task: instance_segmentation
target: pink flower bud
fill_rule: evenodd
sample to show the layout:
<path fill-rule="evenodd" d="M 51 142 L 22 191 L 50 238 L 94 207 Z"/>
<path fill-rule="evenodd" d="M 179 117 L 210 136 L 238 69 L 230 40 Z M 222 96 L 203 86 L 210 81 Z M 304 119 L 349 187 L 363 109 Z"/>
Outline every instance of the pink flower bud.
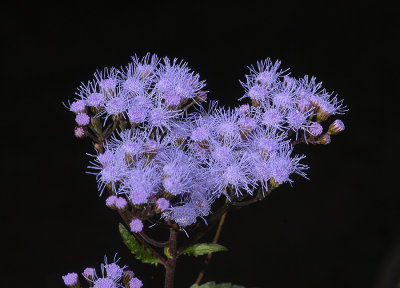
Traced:
<path fill-rule="evenodd" d="M 330 135 L 326 133 L 327 134 L 322 135 L 319 140 L 319 143 L 325 145 L 327 145 L 331 143 L 331 139 Z"/>
<path fill-rule="evenodd" d="M 343 122 L 341 120 L 337 119 L 329 126 L 328 133 L 328 134 L 333 135 L 339 134 L 340 133 L 345 130 L 345 126 Z"/>

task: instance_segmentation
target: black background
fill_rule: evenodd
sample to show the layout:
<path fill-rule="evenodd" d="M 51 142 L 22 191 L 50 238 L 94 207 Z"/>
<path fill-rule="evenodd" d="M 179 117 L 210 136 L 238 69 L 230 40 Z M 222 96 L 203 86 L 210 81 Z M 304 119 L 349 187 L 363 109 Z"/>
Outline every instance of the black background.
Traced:
<path fill-rule="evenodd" d="M 247 66 L 267 57 L 282 60 L 283 68 L 291 68 L 291 74 L 299 78 L 306 74 L 317 76 L 327 90 L 337 92 L 350 110 L 342 119 L 347 131 L 333 139 L 330 146 L 299 147 L 297 152 L 306 154 L 310 181 L 297 178 L 293 186 L 284 185 L 270 195 L 265 201 L 229 214 L 220 242 L 229 248 L 229 252 L 214 255 L 205 279 L 244 285 L 249 287 L 393 287 L 400 279 L 399 251 L 400 235 L 399 189 L 395 185 L 398 172 L 398 108 L 394 100 L 399 96 L 398 47 L 394 40 L 399 37 L 398 12 L 388 4 L 370 0 L 364 1 L 289 2 L 285 1 L 243 2 L 224 4 L 187 1 L 183 4 L 149 2 L 70 2 L 66 4 L 56 1 L 49 4 L 14 2 L 13 6 L 0 11 L 4 53 L 3 78 L 8 81 L 3 87 L 2 104 L 3 118 L 1 122 L 3 154 L 1 163 L 4 177 L 2 193 L 4 213 L 2 238 L 8 240 L 2 257 L 1 281 L 9 284 L 0 287 L 64 287 L 60 276 L 73 271 L 80 272 L 87 266 L 99 266 L 106 254 L 110 259 L 117 251 L 122 263 L 130 266 L 147 287 L 162 287 L 163 268 L 141 264 L 135 260 L 121 241 L 118 231 L 119 216 L 104 206 L 104 198 L 98 198 L 94 176 L 85 174 L 92 151 L 90 141 L 73 138 L 74 116 L 61 103 L 72 99 L 80 82 L 90 80 L 97 68 L 126 65 L 134 53 L 143 56 L 147 52 L 183 59 L 206 80 L 210 99 L 219 99 L 223 105 L 237 105 L 237 99 L 244 93 L 237 79 L 244 79 Z M 188 287 L 193 284 L 203 260 L 183 257 L 178 261 L 176 287 Z"/>

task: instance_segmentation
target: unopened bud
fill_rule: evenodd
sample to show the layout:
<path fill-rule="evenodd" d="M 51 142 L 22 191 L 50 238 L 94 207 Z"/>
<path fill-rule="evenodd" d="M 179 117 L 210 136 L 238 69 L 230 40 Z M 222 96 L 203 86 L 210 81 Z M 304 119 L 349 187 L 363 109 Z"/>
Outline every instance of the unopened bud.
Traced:
<path fill-rule="evenodd" d="M 135 275 L 133 271 L 129 270 L 125 270 L 122 275 L 123 283 L 124 281 L 125 285 L 131 280 L 134 276 Z"/>
<path fill-rule="evenodd" d="M 118 197 L 114 195 L 109 196 L 106 200 L 106 206 L 114 210 L 116 210 L 117 209 L 116 204 L 116 200 L 117 202 Z"/>
<path fill-rule="evenodd" d="M 309 133 L 313 136 L 316 136 L 314 137 L 321 135 L 321 134 L 323 130 L 323 129 L 322 125 L 316 122 L 315 122 L 311 124 L 309 129 Z"/>
<path fill-rule="evenodd" d="M 115 201 L 115 205 L 117 209 L 123 211 L 127 209 L 128 205 L 127 201 L 122 197 L 118 197 Z"/>
<path fill-rule="evenodd" d="M 81 127 L 76 127 L 74 131 L 74 133 L 75 137 L 79 138 L 83 138 L 85 135 L 84 129 Z"/>
<path fill-rule="evenodd" d="M 90 117 L 85 113 L 81 113 L 77 114 L 75 119 L 77 124 L 80 126 L 85 126 L 89 124 L 90 122 Z"/>
<path fill-rule="evenodd" d="M 328 134 L 333 135 L 339 134 L 340 133 L 345 130 L 345 126 L 343 122 L 341 120 L 337 119 L 329 126 L 328 133 Z"/>
<path fill-rule="evenodd" d="M 327 145 L 331 143 L 331 139 L 330 135 L 326 133 L 327 134 L 322 135 L 319 139 L 319 143 L 325 145 Z"/>
<path fill-rule="evenodd" d="M 80 286 L 79 282 L 78 275 L 77 273 L 68 273 L 67 275 L 63 276 L 62 277 L 63 280 L 66 286 L 70 288 L 79 288 Z"/>
<path fill-rule="evenodd" d="M 86 268 L 83 272 L 83 274 L 87 280 L 93 281 L 96 276 L 96 272 L 94 268 Z"/>
<path fill-rule="evenodd" d="M 156 203 L 156 208 L 157 212 L 160 212 L 165 210 L 169 208 L 170 207 L 170 203 L 167 199 L 163 198 L 159 198 Z"/>

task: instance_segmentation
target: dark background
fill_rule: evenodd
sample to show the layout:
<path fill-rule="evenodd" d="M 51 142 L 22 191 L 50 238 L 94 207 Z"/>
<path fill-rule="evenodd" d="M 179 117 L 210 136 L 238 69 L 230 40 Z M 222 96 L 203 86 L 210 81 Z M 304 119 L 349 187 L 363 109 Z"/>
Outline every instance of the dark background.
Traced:
<path fill-rule="evenodd" d="M 134 53 L 143 56 L 147 52 L 183 59 L 206 80 L 210 99 L 219 99 L 225 105 L 236 105 L 243 91 L 237 79 L 244 79 L 247 66 L 267 57 L 282 60 L 283 68 L 291 68 L 292 76 L 301 77 L 306 74 L 317 76 L 327 90 L 337 92 L 350 110 L 342 119 L 347 131 L 333 139 L 331 146 L 301 147 L 297 152 L 306 154 L 310 181 L 297 178 L 293 186 L 284 185 L 270 195 L 265 201 L 229 214 L 220 242 L 229 248 L 229 252 L 214 255 L 205 279 L 244 285 L 248 287 L 393 287 L 400 279 L 400 233 L 399 190 L 396 186 L 398 171 L 398 108 L 394 100 L 399 96 L 398 47 L 394 40 L 399 37 L 398 11 L 385 2 L 367 1 L 286 2 L 266 1 L 261 3 L 245 1 L 223 5 L 188 1 L 183 4 L 145 2 L 109 3 L 69 1 L 67 5 L 56 1 L 50 4 L 14 2 L 12 7 L 0 11 L 3 47 L 8 50 L 3 55 L 3 78 L 10 82 L 3 86 L 2 105 L 3 117 L 0 128 L 5 132 L 2 138 L 3 210 L 1 238 L 7 240 L 2 260 L 0 287 L 64 287 L 60 276 L 73 271 L 80 272 L 87 266 L 99 267 L 105 254 L 111 259 L 117 251 L 122 263 L 130 266 L 147 287 L 162 287 L 163 269 L 139 263 L 131 255 L 120 239 L 118 228 L 119 217 L 104 205 L 104 198 L 98 198 L 94 176 L 85 174 L 92 150 L 90 141 L 73 138 L 74 117 L 61 103 L 72 99 L 80 81 L 89 81 L 97 68 L 126 65 Z M 183 257 L 178 261 L 176 287 L 188 287 L 194 282 L 203 260 Z"/>

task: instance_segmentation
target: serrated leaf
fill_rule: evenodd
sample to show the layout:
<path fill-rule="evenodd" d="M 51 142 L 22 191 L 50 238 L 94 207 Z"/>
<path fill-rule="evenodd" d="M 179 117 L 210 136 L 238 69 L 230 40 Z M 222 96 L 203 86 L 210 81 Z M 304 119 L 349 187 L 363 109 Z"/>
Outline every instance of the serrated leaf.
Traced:
<path fill-rule="evenodd" d="M 129 231 L 125 228 L 123 224 L 119 223 L 119 231 L 123 240 L 125 244 L 130 250 L 135 257 L 137 259 L 144 263 L 148 263 L 156 265 L 162 261 L 153 255 L 149 249 L 141 245 Z"/>
<path fill-rule="evenodd" d="M 226 283 L 216 284 L 213 280 L 212 282 L 208 282 L 204 284 L 200 285 L 196 284 L 194 284 L 189 288 L 245 288 L 244 286 L 236 285 L 234 285 L 230 283 Z"/>
<path fill-rule="evenodd" d="M 197 256 L 206 254 L 211 253 L 222 251 L 227 251 L 229 250 L 225 247 L 221 245 L 212 243 L 198 243 L 186 249 L 184 252 L 185 255 L 192 255 L 197 257 Z"/>

